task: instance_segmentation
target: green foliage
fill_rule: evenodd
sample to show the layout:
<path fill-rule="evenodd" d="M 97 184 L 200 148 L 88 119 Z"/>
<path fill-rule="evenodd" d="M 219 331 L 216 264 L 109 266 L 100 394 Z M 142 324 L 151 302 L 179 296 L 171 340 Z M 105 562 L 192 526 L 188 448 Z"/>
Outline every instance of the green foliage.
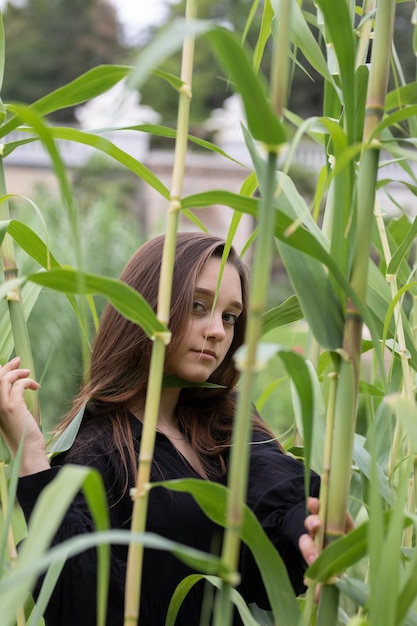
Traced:
<path fill-rule="evenodd" d="M 42 412 L 46 432 L 52 429 L 66 411 L 79 385 L 82 374 L 81 342 L 79 324 L 68 299 L 64 294 L 43 288 L 29 319 L 29 329 L 37 372 L 42 385 L 40 393 Z M 128 258 L 144 240 L 140 224 L 130 212 L 133 200 L 130 178 L 116 177 L 114 181 L 109 177 L 105 185 L 94 169 L 84 171 L 77 183 L 77 201 L 83 217 L 80 243 L 85 271 L 117 279 Z M 46 225 L 51 251 L 62 264 L 74 266 L 77 260 L 74 248 L 68 237 L 68 228 L 60 200 L 44 188 L 39 188 L 36 197 L 36 203 L 41 209 Z M 13 214 L 45 240 L 45 228 L 32 208 L 23 201 L 15 200 Z M 37 255 L 36 263 L 23 253 L 18 255 L 22 274 L 28 274 L 37 270 L 42 262 L 42 256 Z M 98 296 L 96 300 L 97 314 L 102 311 L 105 299 Z M 89 336 L 94 332 L 94 319 L 89 320 Z M 1 310 L 5 313 L 4 305 Z"/>
<path fill-rule="evenodd" d="M 4 15 L 6 30 L 7 63 L 8 67 L 3 86 L 3 100 L 31 103 L 60 86 L 69 82 L 91 68 L 101 64 L 115 63 L 124 56 L 125 50 L 117 35 L 119 29 L 114 8 L 110 3 L 93 0 L 29 0 L 24 4 L 17 6 L 11 3 L 7 3 Z M 53 118 L 68 122 L 73 120 L 72 109 L 55 113 Z"/>
<path fill-rule="evenodd" d="M 193 83 L 193 101 L 190 113 L 190 120 L 193 131 L 197 136 L 202 132 L 199 128 L 199 123 L 207 119 L 212 110 L 221 107 L 225 99 L 233 94 L 233 85 L 227 75 L 223 75 L 213 55 L 212 47 L 206 42 L 202 40 L 197 47 L 195 53 Z M 239 34 L 243 32 L 252 2 L 248 0 L 237 2 L 230 0 L 223 2 L 213 2 L 209 0 L 198 0 L 198 13 L 199 19 L 211 20 L 215 22 L 229 24 Z M 176 91 L 156 77 L 150 79 L 141 89 L 142 101 L 157 110 L 168 125 L 175 125 L 178 97 Z M 163 69 L 175 75 L 179 75 L 181 59 L 179 51 L 167 57 L 163 64 Z M 167 23 L 184 16 L 185 1 L 170 4 Z M 259 26 L 259 12 L 256 12 L 254 21 L 247 38 L 254 46 Z M 268 72 L 269 61 L 267 57 L 262 67 Z M 148 35 L 149 41 L 155 36 L 155 32 L 151 28 Z"/>
<path fill-rule="evenodd" d="M 414 3 L 379 0 L 375 14 L 365 15 L 365 5 L 338 0 L 289 3 L 293 9 L 284 30 L 289 36 L 290 91 L 297 92 L 296 72 L 319 75 L 322 109 L 319 115 L 296 115 L 290 100 L 283 116 L 278 116 L 265 77 L 276 52 L 286 0 L 272 0 L 263 7 L 255 5 L 248 46 L 226 28 L 207 19 L 190 25 L 174 21 L 135 56 L 133 67 L 101 66 L 41 98 L 33 106 L 7 106 L 9 118 L 0 129 L 0 137 L 24 124 L 31 140 L 41 140 L 50 154 L 60 187 L 60 200 L 37 198 L 38 211 L 6 217 L 0 223 L 1 240 L 9 234 L 24 253 L 19 255 L 20 277 L 0 286 L 0 294 L 29 280 L 24 294 L 36 358 L 41 372 L 45 371 L 43 406 L 51 395 L 61 404 L 69 397 L 48 377 L 50 369 L 58 372 L 66 387 L 68 370 L 80 372 L 79 355 L 71 361 L 68 336 L 75 335 L 73 321 L 89 341 L 102 300 L 92 302 L 92 293 L 100 293 L 152 333 L 163 328 L 145 303 L 113 279 L 140 239 L 136 225 L 120 206 L 120 189 L 87 189 L 84 196 L 76 197 L 54 141 L 58 139 L 89 144 L 168 199 L 171 193 L 150 170 L 101 135 L 47 125 L 45 116 L 98 95 L 126 76 L 146 94 L 150 74 L 167 83 L 174 97 L 182 82 L 159 68 L 181 47 L 184 36 L 195 36 L 203 51 L 218 57 L 221 81 L 242 96 L 246 119 L 245 137 L 254 168 L 239 194 L 224 189 L 200 192 L 181 199 L 178 211 L 195 212 L 216 204 L 234 212 L 229 242 L 241 215 L 249 214 L 258 221 L 251 239 L 255 241 L 245 358 L 237 361 L 243 372 L 234 444 L 231 454 L 230 490 L 201 481 L 180 481 L 164 486 L 192 493 L 204 510 L 232 536 L 250 545 L 264 578 L 276 622 L 335 625 L 344 608 L 344 623 L 363 621 L 384 626 L 416 623 L 416 432 L 415 383 L 417 367 L 415 253 L 416 224 L 406 213 L 399 219 L 381 213 L 387 198 L 377 191 L 392 182 L 391 174 L 379 180 L 380 148 L 401 165 L 409 193 L 416 196 L 417 182 L 414 172 L 416 135 L 415 83 L 396 55 L 390 67 L 390 17 L 397 8 L 397 21 L 410 16 Z M 323 471 L 321 556 L 307 571 L 310 587 L 304 603 L 296 602 L 282 565 L 253 516 L 243 506 L 249 405 L 254 398 L 278 428 L 291 430 L 293 452 Z M 72 496 L 62 486 L 68 480 L 74 488 L 84 482 L 99 526 L 106 528 L 106 512 L 97 479 L 63 474 L 41 502 L 17 571 L 0 575 L 0 597 L 11 624 L 23 590 L 29 589 L 37 573 L 53 564 L 43 603 L 66 556 L 89 545 L 129 540 L 118 533 L 80 538 L 50 554 L 46 548 L 53 529 L 40 528 L 50 506 L 57 526 Z M 174 595 L 170 615 L 172 622 L 184 594 L 202 576 L 222 590 L 216 624 L 228 624 L 228 595 L 237 563 L 228 542 L 221 558 L 193 553 L 187 548 L 145 535 L 132 540 L 170 550 L 199 570 L 195 578 L 184 580 Z M 308 198 L 291 171 L 292 154 L 305 134 L 320 146 L 327 163 L 319 173 L 313 199 Z M 271 310 L 265 313 L 275 245 L 294 292 L 288 302 L 271 302 Z M 235 19 L 239 33 L 238 12 L 249 3 L 201 4 L 202 17 Z M 138 127 L 138 131 L 187 140 L 161 125 Z M 196 117 L 203 117 L 210 101 L 197 80 L 194 87 L 204 105 L 196 106 Z M 245 624 L 261 623 L 243 607 L 242 598 L 231 592 L 230 599 L 240 607 Z M 356 516 L 358 528 L 343 538 L 346 507 Z M 317 617 L 313 608 L 314 584 L 326 583 Z M 4 357 L 13 347 L 13 335 L 2 320 Z M 228 159 L 216 146 L 192 137 L 199 147 Z M 241 525 L 229 517 L 230 505 L 242 513 Z M 13 497 L 18 474 L 13 467 L 9 487 Z M 398 49 L 408 40 L 397 30 L 394 35 Z M 4 146 L 4 159 L 24 142 Z M 196 74 L 214 91 L 197 61 Z M 166 124 L 172 123 L 171 108 L 163 105 Z M 14 516 L 5 504 L 5 530 Z M 63 409 L 48 406 L 48 420 Z M 159 100 L 149 87 L 148 96 L 153 107 Z M 58 302 L 73 316 L 61 318 Z M 106 551 L 102 552 L 103 582 L 106 575 Z M 365 26 L 376 28 L 370 42 Z M 40 296 L 37 284 L 49 287 Z M 256 347 L 261 336 L 269 344 Z M 301 326 L 286 326 L 303 318 Z"/>

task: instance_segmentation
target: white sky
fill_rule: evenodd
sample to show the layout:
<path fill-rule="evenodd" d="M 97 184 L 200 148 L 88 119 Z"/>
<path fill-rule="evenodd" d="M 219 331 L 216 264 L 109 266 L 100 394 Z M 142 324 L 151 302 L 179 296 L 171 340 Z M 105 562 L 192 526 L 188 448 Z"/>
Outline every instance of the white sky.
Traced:
<path fill-rule="evenodd" d="M 138 33 L 143 29 L 151 24 L 157 24 L 162 21 L 166 11 L 166 0 L 110 0 L 117 10 L 119 20 L 128 39 L 135 39 Z M 11 0 L 15 5 L 24 4 L 25 0 Z M 0 9 L 4 8 L 7 0 L 0 0 Z"/>
<path fill-rule="evenodd" d="M 111 0 L 117 11 L 119 20 L 125 32 L 128 39 L 132 38 L 144 28 L 151 24 L 157 24 L 162 21 L 166 12 L 166 4 L 165 0 Z"/>

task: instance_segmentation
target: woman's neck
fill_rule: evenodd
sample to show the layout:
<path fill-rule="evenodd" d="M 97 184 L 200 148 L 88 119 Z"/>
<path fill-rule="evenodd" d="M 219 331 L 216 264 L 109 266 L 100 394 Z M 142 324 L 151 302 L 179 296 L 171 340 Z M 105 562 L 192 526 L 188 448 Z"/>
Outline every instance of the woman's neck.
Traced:
<path fill-rule="evenodd" d="M 178 424 L 175 410 L 178 402 L 180 392 L 180 388 L 164 388 L 161 392 L 158 415 L 158 429 L 164 430 L 165 429 L 171 430 L 169 429 L 178 430 Z M 133 401 L 129 409 L 142 423 L 144 418 L 145 407 L 144 402 Z"/>

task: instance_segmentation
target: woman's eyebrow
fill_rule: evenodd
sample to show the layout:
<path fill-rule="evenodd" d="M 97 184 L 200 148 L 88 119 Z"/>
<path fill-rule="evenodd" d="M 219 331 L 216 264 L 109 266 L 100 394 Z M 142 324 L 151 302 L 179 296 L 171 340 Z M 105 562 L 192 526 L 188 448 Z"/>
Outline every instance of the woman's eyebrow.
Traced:
<path fill-rule="evenodd" d="M 197 286 L 195 289 L 195 293 L 205 295 L 214 299 L 216 293 L 212 291 L 212 290 Z M 240 311 L 244 310 L 243 309 L 243 305 L 242 302 L 238 301 L 233 301 L 229 303 L 229 306 L 231 306 L 235 308 Z"/>

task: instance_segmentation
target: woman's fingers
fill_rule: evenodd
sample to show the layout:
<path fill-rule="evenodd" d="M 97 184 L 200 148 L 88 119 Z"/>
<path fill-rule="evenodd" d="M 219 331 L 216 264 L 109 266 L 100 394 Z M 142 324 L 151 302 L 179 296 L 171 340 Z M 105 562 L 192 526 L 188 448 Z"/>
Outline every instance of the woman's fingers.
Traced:
<path fill-rule="evenodd" d="M 39 388 L 39 384 L 29 376 L 31 370 L 19 368 L 20 358 L 15 358 L 0 368 L 0 429 L 13 454 L 15 454 L 23 435 L 29 442 L 33 441 L 39 443 L 43 437 L 33 417 L 29 411 L 25 402 L 24 395 L 27 389 L 35 390 Z"/>
<path fill-rule="evenodd" d="M 316 546 L 314 540 L 310 534 L 305 533 L 300 536 L 298 543 L 299 548 L 302 555 L 307 564 L 310 565 L 317 559 L 319 554 Z"/>
<path fill-rule="evenodd" d="M 307 506 L 310 513 L 314 514 L 318 514 L 320 507 L 320 501 L 319 499 L 315 497 L 309 496 L 307 500 Z"/>
<path fill-rule="evenodd" d="M 309 497 L 307 501 L 307 506 L 310 513 L 305 519 L 304 525 L 307 533 L 300 536 L 299 546 L 304 558 L 309 565 L 318 557 L 318 552 L 315 546 L 314 540 L 321 526 L 321 521 L 319 516 L 320 502 L 318 498 L 313 497 Z M 354 529 L 355 526 L 354 521 L 350 513 L 346 511 L 345 528 L 345 533 L 347 533 Z"/>

